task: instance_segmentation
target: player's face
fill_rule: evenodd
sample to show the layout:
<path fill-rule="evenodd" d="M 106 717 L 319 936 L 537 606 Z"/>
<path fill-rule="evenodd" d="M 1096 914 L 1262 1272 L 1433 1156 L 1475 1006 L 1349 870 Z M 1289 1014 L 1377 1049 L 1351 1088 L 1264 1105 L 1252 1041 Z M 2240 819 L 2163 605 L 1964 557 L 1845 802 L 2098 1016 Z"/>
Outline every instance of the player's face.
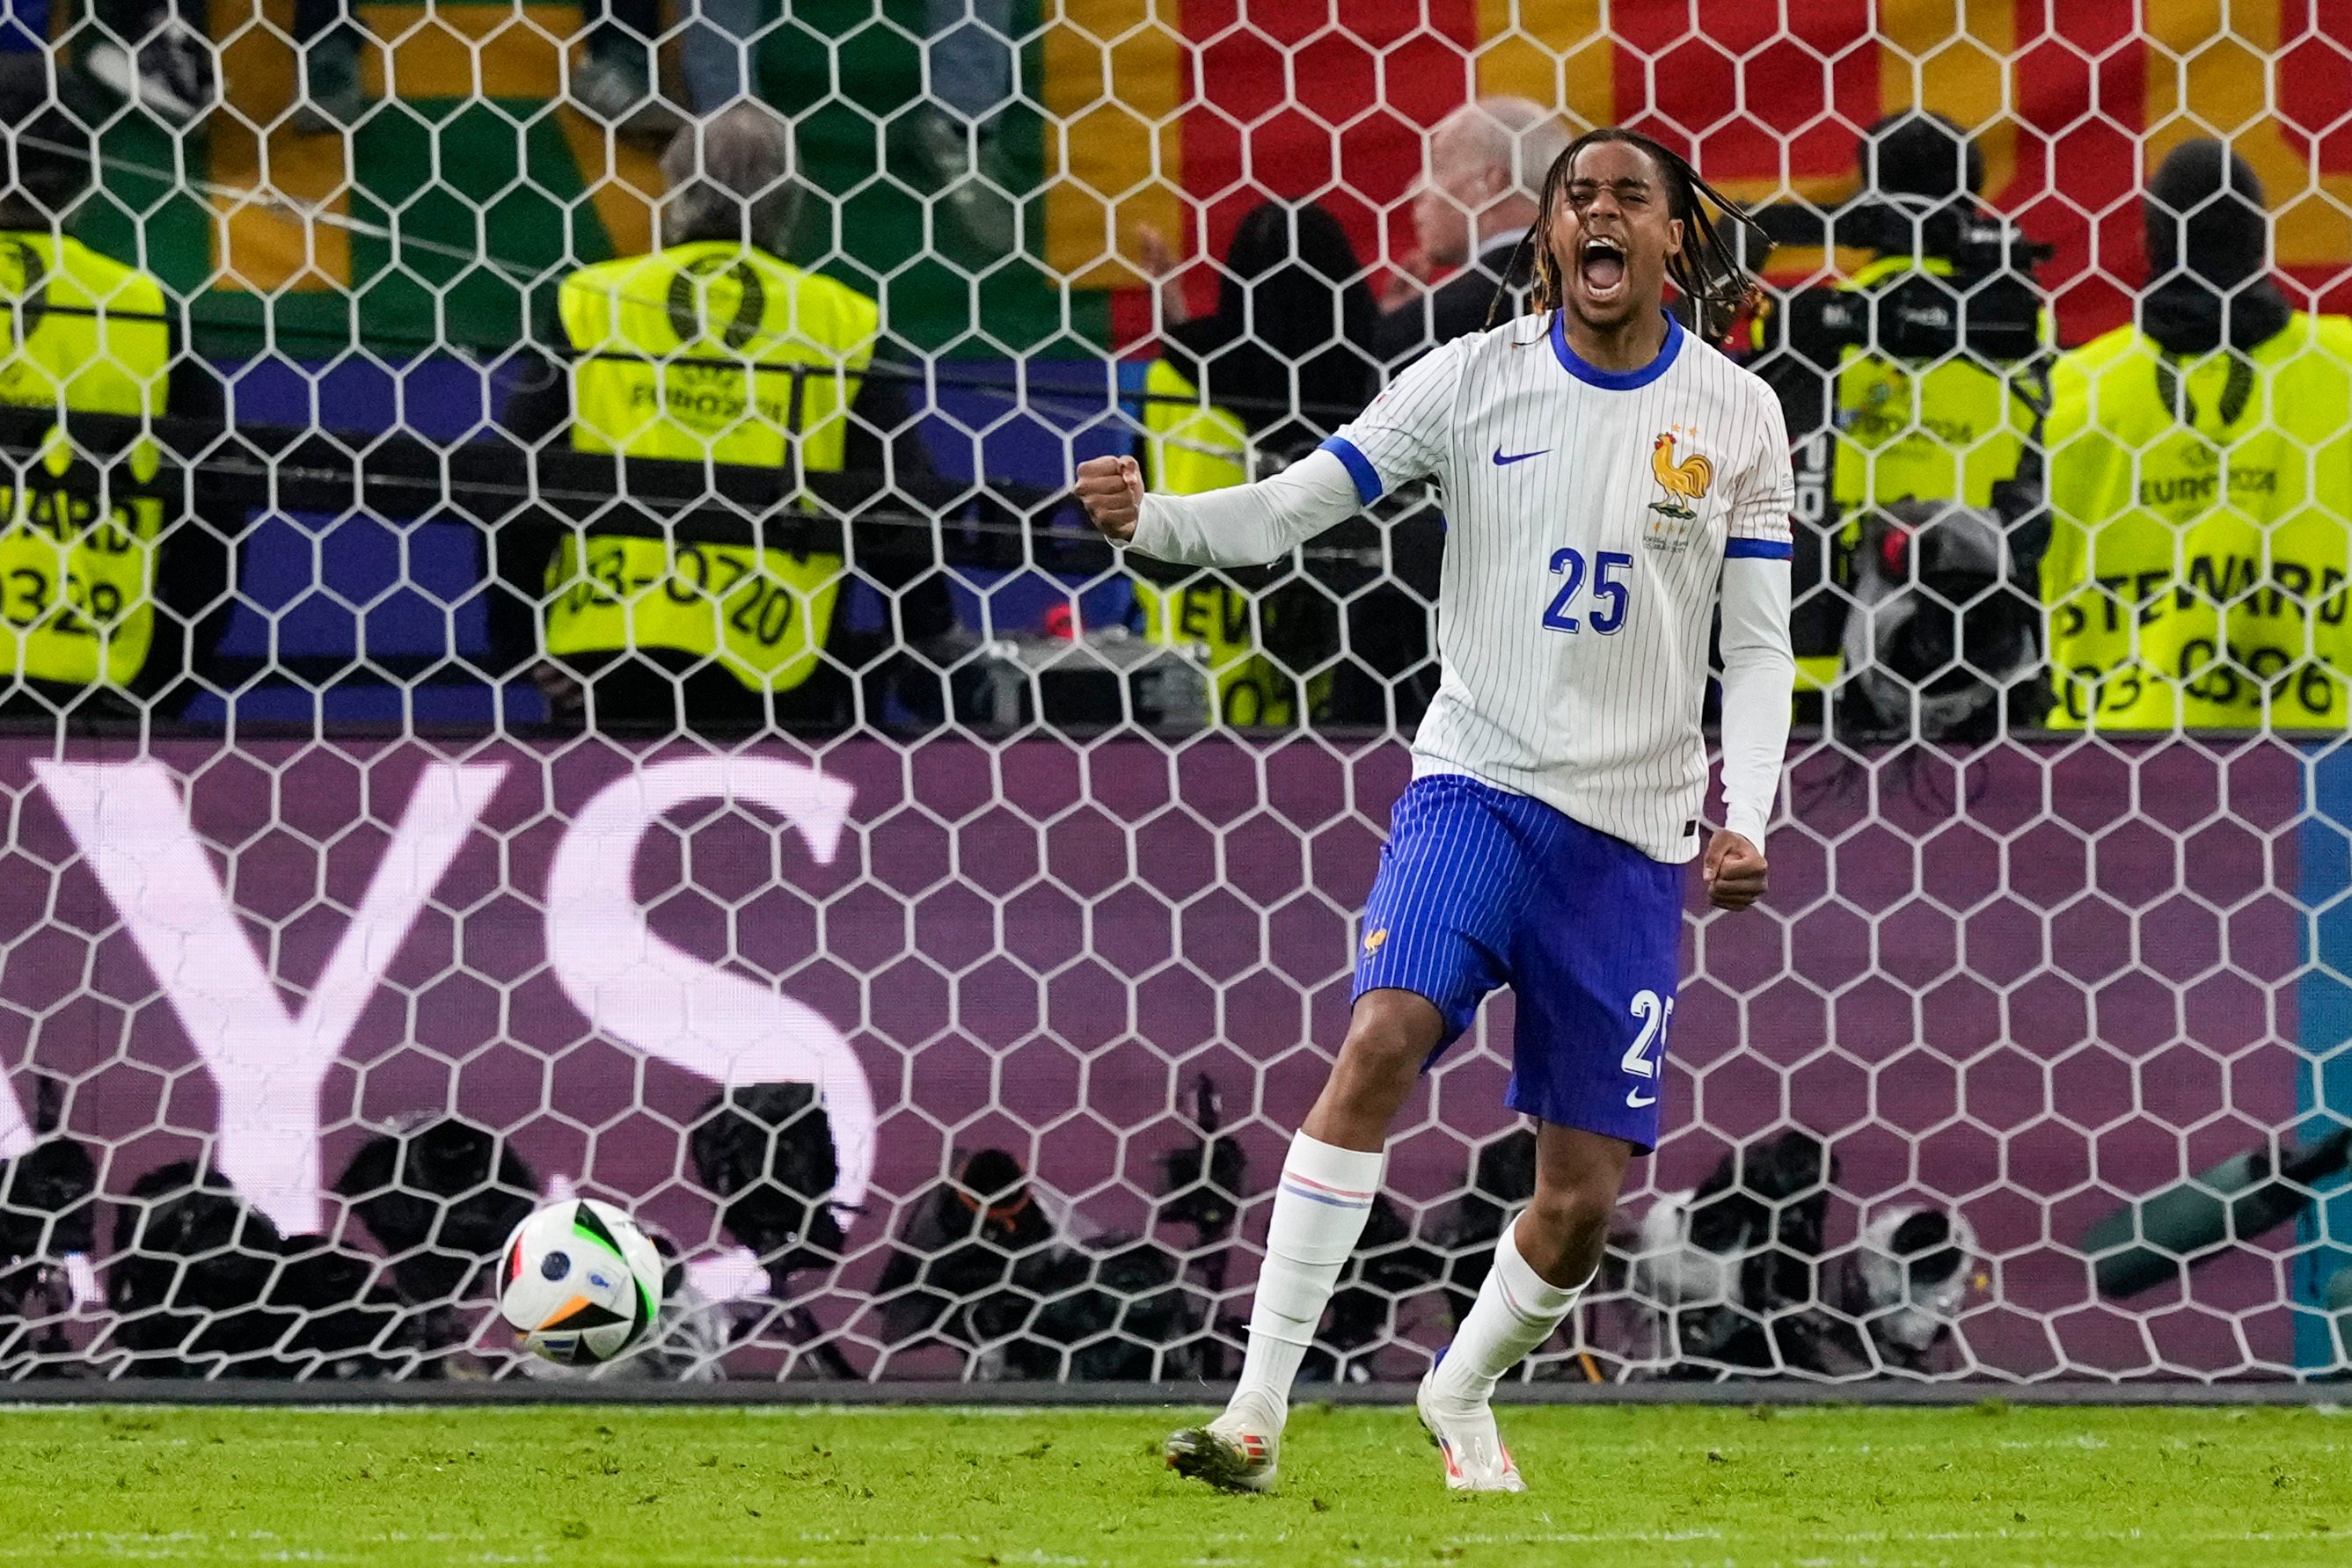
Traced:
<path fill-rule="evenodd" d="M 1589 329 L 1612 330 L 1661 308 L 1668 260 L 1680 254 L 1684 225 L 1670 216 L 1665 176 L 1643 149 L 1622 141 L 1603 141 L 1583 148 L 1570 173 L 1563 198 L 1558 202 L 1548 237 L 1562 279 L 1566 305 Z"/>

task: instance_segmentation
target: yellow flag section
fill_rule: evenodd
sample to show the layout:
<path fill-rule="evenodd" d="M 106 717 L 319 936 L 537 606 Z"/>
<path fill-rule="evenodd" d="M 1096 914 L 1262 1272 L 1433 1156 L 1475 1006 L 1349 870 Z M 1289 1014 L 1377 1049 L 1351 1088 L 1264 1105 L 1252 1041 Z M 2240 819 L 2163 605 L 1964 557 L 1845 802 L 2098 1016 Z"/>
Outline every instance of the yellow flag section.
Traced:
<path fill-rule="evenodd" d="M 732 242 L 702 242 L 583 269 L 562 287 L 558 310 L 574 357 L 572 444 L 577 450 L 778 468 L 796 456 L 802 472 L 836 472 L 843 465 L 848 411 L 873 355 L 880 319 L 876 302 L 840 283 Z M 548 650 L 557 655 L 659 649 L 712 657 L 749 689 L 783 691 L 803 684 L 814 671 L 828 633 L 845 566 L 840 555 L 593 535 L 565 540 L 549 569 Z"/>
<path fill-rule="evenodd" d="M 78 685 L 127 686 L 142 669 L 152 643 L 154 549 L 163 514 L 160 500 L 141 497 L 102 511 L 90 500 L 29 486 L 0 486 L 0 665 L 20 677 Z M 0 405 L 146 417 L 163 412 L 171 340 L 161 288 L 154 281 L 69 239 L 33 231 L 0 233 Z M 53 438 L 47 466 L 61 473 L 71 449 Z"/>
<path fill-rule="evenodd" d="M 2296 314 L 2285 329 L 2247 355 L 2221 351 L 2184 361 L 2126 327 L 2057 361 L 2047 433 L 2053 536 L 2042 573 L 2056 702 L 2048 722 L 2059 729 L 2343 728 L 2352 642 L 2347 624 L 2347 524 L 2352 524 L 2352 319 Z"/>
<path fill-rule="evenodd" d="M 1175 586 L 1161 586 L 1139 577 L 1133 583 L 1148 641 L 1167 646 L 1194 645 L 1202 649 L 1218 694 L 1217 715 L 1227 725 L 1286 726 L 1297 722 L 1294 684 L 1259 651 L 1259 625 L 1266 608 L 1257 598 L 1205 573 L 1196 573 Z M 1185 495 L 1239 486 L 1250 480 L 1247 427 L 1230 411 L 1208 402 L 1192 381 L 1164 360 L 1151 363 L 1145 380 L 1143 457 L 1147 487 L 1159 493 Z"/>

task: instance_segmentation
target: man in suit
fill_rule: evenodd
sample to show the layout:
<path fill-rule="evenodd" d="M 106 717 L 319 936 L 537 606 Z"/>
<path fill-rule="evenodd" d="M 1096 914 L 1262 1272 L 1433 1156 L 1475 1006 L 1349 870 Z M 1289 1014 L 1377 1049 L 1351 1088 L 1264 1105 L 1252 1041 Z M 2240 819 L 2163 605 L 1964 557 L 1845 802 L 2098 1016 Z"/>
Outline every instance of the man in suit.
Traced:
<path fill-rule="evenodd" d="M 1411 209 L 1420 249 L 1412 269 L 1421 278 L 1453 268 L 1452 275 L 1434 287 L 1408 279 L 1381 320 L 1375 346 L 1382 361 L 1397 370 L 1442 343 L 1484 328 L 1498 291 L 1507 287 L 1515 297 L 1526 287 L 1531 256 L 1515 258 L 1515 249 L 1536 217 L 1544 177 L 1569 141 L 1559 118 L 1527 98 L 1494 97 L 1474 100 L 1448 115 L 1429 133 L 1426 172 Z M 1505 309 L 1516 313 L 1516 297 Z"/>

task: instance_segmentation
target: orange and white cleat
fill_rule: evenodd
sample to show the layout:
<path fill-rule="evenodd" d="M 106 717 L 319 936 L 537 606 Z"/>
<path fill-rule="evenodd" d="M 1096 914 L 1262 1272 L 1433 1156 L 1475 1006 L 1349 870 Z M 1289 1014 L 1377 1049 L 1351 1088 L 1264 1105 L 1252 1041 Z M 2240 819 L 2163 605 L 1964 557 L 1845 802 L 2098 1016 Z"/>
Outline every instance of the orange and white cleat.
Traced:
<path fill-rule="evenodd" d="M 1164 1450 L 1168 1465 L 1181 1474 L 1224 1490 L 1262 1493 L 1274 1488 L 1281 1429 L 1279 1415 L 1258 1407 L 1262 1401 L 1237 1398 L 1219 1417 L 1205 1426 L 1179 1431 L 1168 1438 Z"/>
<path fill-rule="evenodd" d="M 1483 1400 L 1473 1403 L 1449 1397 L 1436 1390 L 1434 1367 L 1421 1382 L 1415 1405 L 1421 1422 L 1443 1457 L 1447 1488 L 1454 1491 L 1522 1492 L 1528 1490 L 1507 1448 L 1499 1437 L 1490 1404 Z"/>

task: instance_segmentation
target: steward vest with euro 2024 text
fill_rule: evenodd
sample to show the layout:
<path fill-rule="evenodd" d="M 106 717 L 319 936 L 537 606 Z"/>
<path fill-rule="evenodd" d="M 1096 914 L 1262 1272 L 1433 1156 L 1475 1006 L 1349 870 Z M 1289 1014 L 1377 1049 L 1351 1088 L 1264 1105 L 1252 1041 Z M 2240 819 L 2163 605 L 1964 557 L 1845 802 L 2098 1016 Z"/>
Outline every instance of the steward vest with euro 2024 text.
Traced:
<path fill-rule="evenodd" d="M 2352 658 L 2352 627 L 2347 624 L 2347 540 L 2352 538 L 2352 319 L 2294 313 L 2284 329 L 2249 351 L 2173 357 L 2134 328 L 2118 329 L 2060 358 L 2053 369 L 2046 443 L 2053 537 L 2042 569 L 2054 701 L 2052 727 L 2115 730 L 2344 728 Z"/>
<path fill-rule="evenodd" d="M 572 444 L 576 450 L 777 468 L 797 456 L 800 472 L 837 472 L 843 465 L 848 414 L 879 332 L 876 301 L 838 282 L 733 242 L 698 242 L 583 269 L 562 286 L 558 310 L 573 355 Z M 564 539 L 550 566 L 547 651 L 557 655 L 658 649 L 711 657 L 750 690 L 785 691 L 814 674 L 829 631 L 845 567 L 841 555 L 590 534 Z"/>
<path fill-rule="evenodd" d="M 143 669 L 153 643 L 155 555 L 163 504 L 150 496 L 123 499 L 101 514 L 94 499 L 0 482 L 0 665 L 18 677 L 80 686 L 127 687 Z M 146 417 L 163 413 L 170 364 L 170 334 L 162 289 L 153 280 L 83 246 L 44 231 L 0 231 L 0 406 Z M 133 478 L 152 477 L 156 452 L 143 442 L 131 454 Z M 48 466 L 60 473 L 71 451 L 59 432 L 50 439 Z"/>
<path fill-rule="evenodd" d="M 1175 586 L 1162 586 L 1138 577 L 1133 585 L 1148 641 L 1163 645 L 1194 644 L 1203 649 L 1217 692 L 1217 715 L 1227 725 L 1288 726 L 1296 721 L 1295 685 L 1259 649 L 1258 622 L 1265 609 L 1253 595 L 1202 572 Z M 1243 485 L 1251 479 L 1248 428 L 1231 411 L 1206 401 L 1196 384 L 1165 359 L 1153 361 L 1146 374 L 1142 416 L 1144 476 L 1147 488 L 1160 494 L 1189 495 Z"/>

